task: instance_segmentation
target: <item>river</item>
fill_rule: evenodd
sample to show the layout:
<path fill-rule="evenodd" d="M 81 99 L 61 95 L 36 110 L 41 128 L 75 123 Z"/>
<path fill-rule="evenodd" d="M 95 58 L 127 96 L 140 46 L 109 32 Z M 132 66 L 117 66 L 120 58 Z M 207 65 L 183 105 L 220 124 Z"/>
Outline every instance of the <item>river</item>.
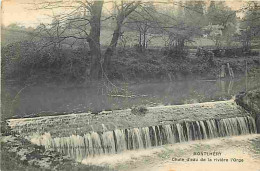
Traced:
<path fill-rule="evenodd" d="M 112 110 L 129 108 L 135 105 L 157 106 L 158 105 L 175 105 L 202 102 L 226 100 L 230 99 L 240 92 L 252 89 L 256 87 L 260 87 L 260 80 L 252 78 L 245 79 L 244 77 L 239 77 L 241 78 L 218 80 L 192 79 L 188 79 L 180 81 L 169 82 L 161 81 L 155 81 L 131 84 L 123 82 L 114 86 L 101 84 L 92 86 L 88 85 L 70 86 L 39 85 L 29 86 L 17 89 L 11 86 L 5 86 L 9 88 L 5 89 L 13 98 L 17 92 L 19 92 L 12 104 L 13 104 L 14 114 L 18 117 L 38 114 L 43 115 L 63 114 L 68 113 L 98 112 L 104 110 Z"/>

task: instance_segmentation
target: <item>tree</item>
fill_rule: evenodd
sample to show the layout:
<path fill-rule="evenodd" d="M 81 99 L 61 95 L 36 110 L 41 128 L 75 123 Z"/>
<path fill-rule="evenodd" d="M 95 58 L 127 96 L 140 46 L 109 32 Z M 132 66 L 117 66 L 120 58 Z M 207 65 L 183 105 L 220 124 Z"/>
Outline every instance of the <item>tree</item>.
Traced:
<path fill-rule="evenodd" d="M 255 39 L 258 40 L 259 40 L 260 36 L 260 3 L 258 2 L 248 2 L 247 7 L 247 9 L 244 17 L 240 23 L 241 32 L 240 39 L 242 42 L 242 44 L 245 49 L 245 50 L 249 50 L 251 45 L 251 41 Z"/>
<path fill-rule="evenodd" d="M 204 10 L 204 6 L 205 4 L 197 2 L 196 3 L 192 2 L 187 2 L 185 3 L 179 2 L 174 5 L 177 5 L 177 9 L 175 14 L 170 11 L 165 11 L 164 15 L 160 17 L 160 26 L 163 31 L 164 34 L 168 35 L 168 49 L 176 55 L 182 55 L 184 51 L 186 41 L 187 42 L 192 41 L 192 39 L 196 36 L 201 34 L 201 30 L 205 24 L 203 24 Z"/>
<path fill-rule="evenodd" d="M 108 71 L 111 61 L 111 57 L 113 54 L 116 48 L 119 38 L 121 34 L 121 30 L 125 20 L 140 4 L 142 2 L 138 1 L 137 2 L 133 1 L 129 1 L 127 2 L 123 0 L 121 0 L 120 4 L 117 4 L 117 1 L 114 1 L 117 12 L 116 17 L 116 21 L 114 30 L 112 38 L 110 43 L 105 53 L 104 58 L 104 67 L 105 71 Z"/>
<path fill-rule="evenodd" d="M 204 1 L 188 1 L 184 4 L 183 9 L 184 7 L 184 14 L 186 22 L 190 25 L 203 27 L 204 26 L 208 25 L 207 20 L 205 13 L 206 5 Z"/>
<path fill-rule="evenodd" d="M 138 33 L 137 35 L 138 37 L 138 48 L 140 51 L 144 51 L 147 47 L 148 46 L 148 42 L 151 41 L 152 38 L 155 37 L 155 30 L 152 28 L 156 27 L 156 19 L 157 21 L 155 14 L 156 14 L 156 10 L 152 2 L 149 3 L 143 4 L 143 5 L 130 15 L 126 23 L 126 25 L 127 29 Z"/>
<path fill-rule="evenodd" d="M 91 18 L 89 22 L 91 27 L 87 41 L 88 41 L 92 57 L 91 60 L 90 76 L 93 81 L 93 79 L 97 79 L 100 77 L 101 67 L 102 67 L 101 60 L 100 38 L 101 15 L 103 3 L 103 1 L 94 1 L 92 5 L 89 6 L 90 10 Z"/>
<path fill-rule="evenodd" d="M 211 1 L 206 14 L 208 19 L 208 22 L 212 24 L 213 25 L 221 25 L 225 27 L 227 27 L 227 24 L 231 22 L 231 23 L 235 24 L 236 22 L 236 11 L 231 10 L 231 8 L 227 6 L 226 6 L 224 1 Z"/>
<path fill-rule="evenodd" d="M 221 45 L 221 40 L 225 40 L 228 46 L 229 45 L 231 44 L 231 39 L 236 30 L 237 21 L 236 20 L 236 11 L 231 10 L 231 8 L 227 7 L 223 1 L 211 1 L 206 14 L 208 21 L 209 26 L 207 27 L 210 28 L 214 32 L 210 34 L 213 39 L 218 47 Z"/>
<path fill-rule="evenodd" d="M 53 11 L 53 21 L 50 25 L 44 24 L 37 30 L 47 41 L 43 48 L 51 45 L 55 45 L 60 43 L 65 40 L 70 38 L 79 39 L 83 39 L 88 42 L 91 55 L 90 74 L 90 79 L 93 80 L 100 78 L 101 68 L 101 59 L 100 38 L 101 20 L 101 16 L 103 4 L 103 0 L 93 1 L 71 1 L 64 0 L 60 1 L 47 1 L 40 3 L 34 4 L 36 9 L 40 9 L 53 10 L 58 9 L 56 15 Z"/>
<path fill-rule="evenodd" d="M 116 4 L 117 13 L 115 17 L 116 21 L 113 35 L 110 43 L 104 55 L 102 55 L 100 42 L 101 22 L 112 17 L 110 16 L 102 20 L 102 11 L 104 2 L 103 0 L 83 1 L 77 1 L 63 0 L 61 1 L 48 1 L 41 3 L 35 4 L 37 9 L 65 9 L 65 12 L 52 15 L 55 20 L 51 25 L 41 27 L 40 32 L 44 32 L 43 36 L 48 37 L 51 41 L 46 44 L 46 46 L 56 44 L 61 42 L 69 38 L 80 39 L 86 40 L 88 43 L 91 55 L 90 74 L 90 80 L 100 79 L 103 73 L 104 75 L 110 65 L 111 57 L 117 45 L 118 40 L 121 33 L 121 29 L 125 19 L 140 5 L 140 1 L 126 1 L 122 0 L 119 5 L 115 2 L 112 2 Z"/>
<path fill-rule="evenodd" d="M 219 25 L 209 25 L 205 27 L 204 26 L 204 31 L 209 33 L 209 38 L 215 42 L 215 45 L 218 49 L 221 45 L 221 38 L 223 34 L 222 35 L 223 26 Z"/>

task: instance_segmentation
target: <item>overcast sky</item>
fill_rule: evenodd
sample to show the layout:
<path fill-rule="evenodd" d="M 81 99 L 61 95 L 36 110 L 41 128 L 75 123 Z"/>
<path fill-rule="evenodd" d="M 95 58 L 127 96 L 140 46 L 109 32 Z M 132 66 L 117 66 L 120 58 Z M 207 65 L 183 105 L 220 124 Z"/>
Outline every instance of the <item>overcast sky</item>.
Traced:
<path fill-rule="evenodd" d="M 46 22 L 50 21 L 50 17 L 46 16 L 52 14 L 52 11 L 32 10 L 29 9 L 33 6 L 27 4 L 37 2 L 41 2 L 44 0 L 2 0 L 1 8 L 2 16 L 2 23 L 6 26 L 12 23 L 17 23 L 23 25 L 27 27 L 32 26 L 36 26 L 40 23 L 42 22 Z M 245 1 L 246 0 L 235 0 L 237 1 L 232 0 L 228 0 L 226 3 L 227 5 L 236 10 L 242 7 Z M 155 1 L 157 0 L 152 0 Z"/>

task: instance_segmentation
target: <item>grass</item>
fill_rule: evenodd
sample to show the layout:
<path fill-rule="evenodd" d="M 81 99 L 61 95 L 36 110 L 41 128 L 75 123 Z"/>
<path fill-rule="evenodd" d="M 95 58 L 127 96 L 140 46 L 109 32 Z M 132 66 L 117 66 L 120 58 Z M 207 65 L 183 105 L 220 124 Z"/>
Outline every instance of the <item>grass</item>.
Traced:
<path fill-rule="evenodd" d="M 199 47 L 204 46 L 214 46 L 215 45 L 214 41 L 211 40 L 207 38 L 194 38 L 193 42 L 194 41 L 195 42 L 188 43 L 187 46 L 201 46 Z"/>
<path fill-rule="evenodd" d="M 157 154 L 159 158 L 163 159 L 167 159 L 171 157 L 170 156 L 175 154 L 177 152 L 175 150 L 168 148 L 166 147 L 168 146 L 164 146 L 164 150 L 162 152 Z"/>
<path fill-rule="evenodd" d="M 26 40 L 30 40 L 32 37 L 32 35 L 30 35 L 30 32 L 24 31 L 14 30 L 6 29 L 2 29 L 1 32 L 1 45 L 2 47 L 7 45 L 13 43 Z"/>
<path fill-rule="evenodd" d="M 5 46 L 11 43 L 19 42 L 20 41 L 29 40 L 33 37 L 29 31 L 17 30 L 6 29 L 2 29 L 1 36 L 2 42 L 2 46 Z M 136 32 L 130 31 L 125 31 L 123 37 L 124 41 L 126 42 L 126 46 L 128 46 L 132 47 L 136 44 L 138 44 L 138 35 Z M 109 45 L 113 34 L 113 30 L 106 29 L 102 29 L 101 32 L 101 45 L 105 46 Z M 205 38 L 195 38 L 193 41 L 195 42 L 188 43 L 187 46 L 214 46 L 214 42 L 212 40 Z M 163 36 L 157 36 L 151 35 L 154 37 L 149 41 L 148 46 L 151 47 L 164 47 L 165 43 Z M 123 42 L 121 40 L 123 39 L 119 39 L 118 46 L 123 46 Z M 148 35 L 147 35 L 148 39 L 152 37 Z"/>
<path fill-rule="evenodd" d="M 253 152 L 253 153 L 259 157 L 260 157 L 260 138 L 259 137 L 250 141 L 252 145 L 252 148 L 250 148 Z"/>

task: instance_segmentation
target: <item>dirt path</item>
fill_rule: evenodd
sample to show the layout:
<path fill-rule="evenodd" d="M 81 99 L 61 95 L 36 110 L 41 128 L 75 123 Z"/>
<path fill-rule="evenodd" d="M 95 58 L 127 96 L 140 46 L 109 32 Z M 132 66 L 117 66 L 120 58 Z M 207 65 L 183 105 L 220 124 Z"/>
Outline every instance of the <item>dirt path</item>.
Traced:
<path fill-rule="evenodd" d="M 260 135 L 255 134 L 253 135 L 249 135 L 233 137 L 220 138 L 211 140 L 197 141 L 179 144 L 169 145 L 147 150 L 132 151 L 121 154 L 105 156 L 89 159 L 82 162 L 86 164 L 92 163 L 90 164 L 106 165 L 121 171 L 187 171 L 256 171 L 260 171 Z M 194 152 L 207 152 L 203 155 L 194 155 Z M 202 157 L 205 161 L 200 161 Z M 209 154 L 214 151 L 216 153 Z M 176 161 L 178 160 L 184 160 L 182 161 Z"/>

